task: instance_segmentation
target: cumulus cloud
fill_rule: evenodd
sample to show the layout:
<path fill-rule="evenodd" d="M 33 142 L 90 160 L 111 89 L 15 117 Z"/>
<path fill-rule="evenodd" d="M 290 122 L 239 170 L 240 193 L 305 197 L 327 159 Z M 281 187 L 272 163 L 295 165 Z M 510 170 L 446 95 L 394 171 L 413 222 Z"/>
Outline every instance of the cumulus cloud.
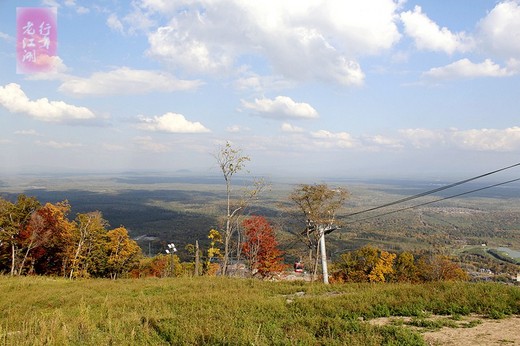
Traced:
<path fill-rule="evenodd" d="M 450 129 L 444 130 L 414 129 L 404 129 L 400 131 L 402 139 L 419 149 L 442 146 L 449 146 L 465 150 L 511 152 L 520 150 L 520 127 L 512 127 L 504 129 L 470 129 L 466 130 Z"/>
<path fill-rule="evenodd" d="M 361 85 L 365 76 L 357 60 L 361 56 L 379 53 L 392 47 L 400 38 L 396 23 L 396 12 L 400 3 L 390 0 L 340 1 L 315 2 L 310 0 L 291 2 L 270 0 L 258 2 L 229 1 L 219 2 L 202 0 L 195 3 L 141 0 L 141 9 L 165 15 L 172 19 L 148 34 L 149 47 L 148 54 L 174 68 L 197 73 L 224 73 L 238 67 L 242 56 L 256 56 L 266 60 L 275 73 L 294 80 L 324 80 L 346 85 Z"/>
<path fill-rule="evenodd" d="M 109 28 L 114 31 L 123 34 L 124 32 L 124 28 L 122 23 L 119 19 L 116 14 L 113 13 L 108 16 L 106 23 Z"/>
<path fill-rule="evenodd" d="M 18 84 L 12 83 L 4 87 L 0 86 L 0 105 L 6 108 L 9 112 L 26 114 L 35 119 L 48 122 L 63 122 L 94 119 L 96 117 L 92 111 L 85 107 L 81 107 L 68 104 L 62 101 L 50 101 L 46 98 L 42 98 L 32 101 L 27 96 Z"/>
<path fill-rule="evenodd" d="M 253 102 L 249 102 L 242 100 L 242 104 L 244 108 L 252 111 L 259 116 L 271 118 L 289 118 L 312 119 L 318 118 L 318 112 L 313 107 L 306 103 L 300 103 L 293 101 L 290 97 L 284 96 L 278 96 L 274 99 L 263 98 L 261 99 L 255 99 Z"/>
<path fill-rule="evenodd" d="M 450 134 L 453 142 L 461 148 L 465 149 L 483 151 L 516 151 L 520 150 L 520 127 L 510 127 L 512 128 L 500 129 L 474 129 L 459 131 L 454 131 Z"/>
<path fill-rule="evenodd" d="M 288 123 L 283 123 L 281 126 L 281 128 L 282 132 L 295 133 L 299 133 L 304 132 L 304 129 L 296 126 L 294 126 Z"/>
<path fill-rule="evenodd" d="M 77 4 L 75 0 L 63 0 L 63 5 L 67 8 L 73 9 L 76 13 L 81 14 L 85 14 L 90 12 L 91 11 L 87 8 L 83 6 Z M 56 0 L 42 0 L 42 5 L 50 7 L 53 7 L 62 8 L 62 4 L 60 4 L 60 2 Z"/>
<path fill-rule="evenodd" d="M 382 135 L 375 135 L 371 136 L 365 136 L 363 139 L 363 144 L 377 148 L 387 148 L 400 149 L 404 147 L 402 143 L 399 139 L 397 139 Z"/>
<path fill-rule="evenodd" d="M 2 32 L 0 32 L 0 40 L 3 40 L 7 42 L 14 42 L 15 40 L 14 38 L 7 34 Z"/>
<path fill-rule="evenodd" d="M 423 13 L 420 6 L 415 6 L 414 11 L 408 11 L 400 13 L 400 18 L 404 25 L 404 32 L 413 39 L 417 48 L 421 50 L 440 51 L 450 54 L 457 52 L 464 52 L 474 48 L 474 39 L 463 32 L 457 33 L 453 33 L 446 27 L 439 27 L 439 25 L 430 19 L 427 15 Z"/>
<path fill-rule="evenodd" d="M 14 133 L 18 135 L 31 136 L 36 136 L 40 135 L 37 131 L 33 129 L 28 129 L 30 130 L 18 130 L 14 132 Z"/>
<path fill-rule="evenodd" d="M 242 126 L 238 125 L 232 125 L 226 128 L 226 130 L 227 132 L 232 133 L 237 133 L 251 130 L 247 127 Z"/>
<path fill-rule="evenodd" d="M 65 64 L 62 59 L 58 56 L 47 56 L 41 58 L 49 68 L 44 72 L 39 72 L 26 75 L 25 79 L 30 80 L 61 80 L 61 81 L 69 79 L 70 75 L 67 73 L 69 69 Z"/>
<path fill-rule="evenodd" d="M 514 70 L 510 70 L 507 68 L 503 68 L 489 59 L 484 60 L 482 63 L 472 63 L 469 59 L 465 58 L 445 66 L 433 68 L 423 74 L 424 76 L 439 79 L 471 78 L 478 77 L 503 77 L 512 75 L 517 72 Z"/>
<path fill-rule="evenodd" d="M 483 48 L 499 56 L 506 58 L 513 58 L 520 59 L 520 1 L 507 0 L 498 3 L 479 23 L 478 28 L 479 37 Z"/>
<path fill-rule="evenodd" d="M 137 70 L 126 67 L 122 67 L 109 72 L 98 72 L 93 74 L 88 78 L 83 78 L 73 77 L 62 83 L 58 90 L 68 93 L 79 95 L 96 95 L 119 94 L 142 94 L 152 92 L 170 92 L 174 91 L 195 89 L 202 84 L 200 81 L 180 80 L 167 73 L 157 71 L 141 70 Z"/>
<path fill-rule="evenodd" d="M 315 132 L 311 132 L 310 134 L 315 144 L 320 147 L 325 148 L 331 148 L 335 147 L 344 148 L 353 148 L 358 146 L 358 141 L 350 134 L 346 132 L 336 132 L 336 133 L 325 130 L 320 130 Z"/>
<path fill-rule="evenodd" d="M 412 144 L 415 147 L 419 149 L 423 148 L 427 148 L 440 143 L 444 142 L 444 134 L 437 131 L 426 129 L 418 128 L 413 129 L 405 129 L 399 130 L 399 134 L 406 140 Z"/>
<path fill-rule="evenodd" d="M 36 141 L 35 143 L 40 146 L 44 146 L 56 149 L 63 149 L 80 147 L 83 145 L 79 143 L 65 142 L 59 142 L 52 140 L 44 142 L 40 141 Z"/>
<path fill-rule="evenodd" d="M 253 90 L 257 92 L 262 92 L 268 90 L 270 91 L 275 90 L 285 89 L 291 87 L 293 83 L 285 79 L 281 76 L 261 76 L 253 72 L 247 71 L 244 75 L 238 78 L 233 82 L 233 86 L 238 90 Z"/>
<path fill-rule="evenodd" d="M 83 6 L 77 4 L 75 0 L 65 0 L 64 3 L 65 6 L 73 9 L 79 14 L 85 14 L 90 12 L 91 11 L 87 8 Z"/>
<path fill-rule="evenodd" d="M 136 126 L 140 129 L 148 131 L 152 131 L 172 133 L 205 133 L 211 131 L 205 127 L 199 122 L 192 122 L 187 120 L 183 115 L 169 112 L 163 115 L 150 117 L 139 116 L 139 124 Z"/>

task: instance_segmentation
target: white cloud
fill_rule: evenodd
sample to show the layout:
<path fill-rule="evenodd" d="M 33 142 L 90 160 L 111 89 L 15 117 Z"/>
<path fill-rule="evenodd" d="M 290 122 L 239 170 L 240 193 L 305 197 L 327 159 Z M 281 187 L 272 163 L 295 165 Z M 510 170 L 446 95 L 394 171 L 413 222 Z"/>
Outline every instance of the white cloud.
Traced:
<path fill-rule="evenodd" d="M 152 92 L 169 92 L 183 90 L 190 90 L 195 89 L 202 84 L 200 81 L 180 80 L 167 73 L 158 71 L 138 70 L 131 69 L 127 67 L 122 67 L 109 72 L 98 72 L 93 74 L 88 78 L 83 78 L 73 77 L 63 82 L 58 90 L 68 93 L 80 95 L 97 95 L 120 94 L 142 94 Z"/>
<path fill-rule="evenodd" d="M 63 4 L 67 7 L 72 8 L 79 14 L 85 14 L 90 12 L 91 11 L 87 8 L 77 4 L 75 0 L 65 0 Z"/>
<path fill-rule="evenodd" d="M 482 46 L 489 51 L 497 55 L 507 58 L 513 58 L 520 59 L 520 1 L 507 0 L 499 2 L 479 23 L 478 28 L 479 36 Z"/>
<path fill-rule="evenodd" d="M 31 136 L 36 136 L 40 135 L 37 131 L 33 129 L 28 129 L 30 130 L 20 130 L 13 132 L 18 135 Z"/>
<path fill-rule="evenodd" d="M 96 117 L 92 111 L 85 107 L 81 107 L 68 104 L 62 101 L 50 101 L 46 98 L 42 98 L 32 101 L 29 99 L 18 84 L 12 83 L 4 87 L 0 86 L 0 104 L 12 113 L 24 113 L 35 119 L 48 122 L 63 122 L 81 120 L 90 120 Z"/>
<path fill-rule="evenodd" d="M 444 142 L 444 134 L 437 131 L 426 129 L 418 128 L 413 129 L 405 129 L 399 130 L 399 134 L 406 140 L 412 144 L 415 147 L 419 149 L 424 148 L 428 148 L 440 143 Z"/>
<path fill-rule="evenodd" d="M 52 141 L 41 142 L 43 141 L 36 141 L 35 143 L 40 146 L 44 146 L 49 147 L 56 149 L 63 149 L 80 147 L 83 145 L 79 143 L 65 142 L 59 142 L 51 140 Z"/>
<path fill-rule="evenodd" d="M 183 115 L 169 112 L 161 116 L 155 116 L 151 117 L 139 116 L 139 124 L 136 126 L 140 129 L 148 131 L 154 131 L 172 133 L 205 133 L 211 131 L 205 127 L 199 122 L 189 122 Z"/>
<path fill-rule="evenodd" d="M 419 50 L 442 51 L 448 54 L 456 52 L 463 52 L 468 51 L 474 47 L 474 40 L 463 32 L 457 33 L 452 33 L 448 28 L 444 27 L 440 28 L 438 24 L 431 20 L 427 15 L 423 13 L 420 6 L 415 6 L 414 10 L 401 13 L 400 18 L 404 25 L 405 33 L 414 39 L 415 44 Z"/>
<path fill-rule="evenodd" d="M 237 133 L 251 130 L 247 127 L 242 126 L 238 125 L 232 125 L 226 128 L 226 130 L 227 132 L 232 133 Z"/>
<path fill-rule="evenodd" d="M 148 33 L 151 29 L 157 25 L 155 21 L 151 17 L 150 13 L 143 11 L 143 9 L 137 6 L 133 6 L 133 11 L 125 16 L 124 16 L 122 20 L 126 25 L 126 29 L 127 33 L 132 34 L 139 32 Z"/>
<path fill-rule="evenodd" d="M 73 9 L 76 13 L 81 14 L 85 14 L 90 12 L 91 11 L 87 8 L 77 4 L 75 0 L 63 0 L 63 4 L 65 7 Z M 42 5 L 49 7 L 63 8 L 59 1 L 55 0 L 42 0 Z"/>
<path fill-rule="evenodd" d="M 306 103 L 298 103 L 294 101 L 289 97 L 285 96 L 277 96 L 274 100 L 266 98 L 259 99 L 255 99 L 254 102 L 249 102 L 242 100 L 242 104 L 244 108 L 251 110 L 256 114 L 263 117 L 276 118 L 289 118 L 312 119 L 318 118 L 318 112 L 313 107 Z"/>
<path fill-rule="evenodd" d="M 153 152 L 158 153 L 166 152 L 170 150 L 168 146 L 160 143 L 154 142 L 151 137 L 145 136 L 140 136 L 132 138 L 134 143 L 140 150 L 145 151 L 149 151 Z"/>
<path fill-rule="evenodd" d="M 57 8 L 61 7 L 61 6 L 57 0 L 42 0 L 42 4 L 43 6 L 52 7 L 57 7 Z"/>
<path fill-rule="evenodd" d="M 393 138 L 381 135 L 375 135 L 371 136 L 365 136 L 363 139 L 364 144 L 370 146 L 372 146 L 378 148 L 385 148 L 400 149 L 404 147 L 401 141 L 398 139 Z"/>
<path fill-rule="evenodd" d="M 247 71 L 243 76 L 235 80 L 233 84 L 237 90 L 253 90 L 257 92 L 269 91 L 285 89 L 291 87 L 293 83 L 283 78 L 283 76 L 261 76 L 253 72 Z"/>
<path fill-rule="evenodd" d="M 507 151 L 507 152 L 520 150 L 520 127 L 510 127 L 512 128 L 500 129 L 474 129 L 459 131 L 454 130 L 450 135 L 453 143 L 461 148 L 465 149 L 481 151 Z"/>
<path fill-rule="evenodd" d="M 62 59 L 58 56 L 48 56 L 47 55 L 45 65 L 50 66 L 46 72 L 40 72 L 26 75 L 25 79 L 30 80 L 61 80 L 61 81 L 69 79 L 71 77 L 67 73 L 69 69 L 64 63 Z"/>
<path fill-rule="evenodd" d="M 437 79 L 475 78 L 476 77 L 503 77 L 512 75 L 516 72 L 513 70 L 509 70 L 506 68 L 502 68 L 498 65 L 489 59 L 487 59 L 481 63 L 472 63 L 469 59 L 465 58 L 443 67 L 433 68 L 423 74 L 426 76 Z"/>
<path fill-rule="evenodd" d="M 496 152 L 494 151 L 507 152 L 516 151 L 520 150 L 520 127 L 512 127 L 504 129 L 472 129 L 464 130 L 452 129 L 444 130 L 414 129 L 404 129 L 399 131 L 403 140 L 408 142 L 415 147 L 419 149 L 430 148 L 435 148 L 441 146 L 453 147 L 466 150 L 485 151 Z"/>
<path fill-rule="evenodd" d="M 338 132 L 334 133 L 326 130 L 321 130 L 314 132 L 309 133 L 313 139 L 314 143 L 318 146 L 322 148 L 331 148 L 335 147 L 342 148 L 353 148 L 358 146 L 358 141 L 350 134 L 346 132 Z"/>
<path fill-rule="evenodd" d="M 294 126 L 288 123 L 283 123 L 281 126 L 281 130 L 282 132 L 295 133 L 300 133 L 304 132 L 304 129 L 300 127 Z"/>
<path fill-rule="evenodd" d="M 0 138 L 0 144 L 8 144 L 12 142 L 12 141 L 8 139 L 4 139 Z"/>
<path fill-rule="evenodd" d="M 152 32 L 148 36 L 150 46 L 148 54 L 174 68 L 195 73 L 226 73 L 240 65 L 240 58 L 244 56 L 262 57 L 272 68 L 274 73 L 296 81 L 309 80 L 324 80 L 346 85 L 361 85 L 365 76 L 357 60 L 359 56 L 375 54 L 392 47 L 400 38 L 396 23 L 396 12 L 400 3 L 390 0 L 344 1 L 340 0 L 321 2 L 306 0 L 295 2 L 269 0 L 257 2 L 231 1 L 216 2 L 203 0 L 195 3 L 143 0 L 140 5 L 143 10 L 161 13 L 172 20 Z"/>
<path fill-rule="evenodd" d="M 7 34 L 2 32 L 0 32 L 0 40 L 3 40 L 7 42 L 14 42 L 15 40 L 14 38 Z"/>
<path fill-rule="evenodd" d="M 106 23 L 108 27 L 112 30 L 121 34 L 125 33 L 124 32 L 124 28 L 122 23 L 119 19 L 116 14 L 112 13 L 111 13 L 107 19 Z"/>
<path fill-rule="evenodd" d="M 190 36 L 190 34 L 171 26 L 159 27 L 156 32 L 149 35 L 150 51 L 149 49 L 148 54 L 163 61 L 174 68 L 179 68 L 194 73 L 216 73 L 229 70 L 233 62 L 233 53 L 229 52 L 224 47 L 219 47 L 218 41 L 212 43 L 203 41 Z"/>
<path fill-rule="evenodd" d="M 519 73 L 520 71 L 520 59 L 517 59 L 511 58 L 507 60 L 506 65 L 507 70 L 511 73 Z"/>

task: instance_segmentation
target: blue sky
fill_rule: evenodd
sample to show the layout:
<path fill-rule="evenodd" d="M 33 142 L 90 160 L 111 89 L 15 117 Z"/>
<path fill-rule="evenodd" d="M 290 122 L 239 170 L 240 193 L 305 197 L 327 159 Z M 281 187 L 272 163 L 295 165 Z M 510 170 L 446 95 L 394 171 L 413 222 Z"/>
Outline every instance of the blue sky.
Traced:
<path fill-rule="evenodd" d="M 204 174 L 218 171 L 212 155 L 227 139 L 251 157 L 250 170 L 255 174 L 317 177 L 450 178 L 475 174 L 519 162 L 520 141 L 520 1 L 401 1 L 379 0 L 353 1 L 176 1 L 158 0 L 110 1 L 81 1 L 77 0 L 11 1 L 0 1 L 0 159 L 4 173 L 45 172 L 116 172 L 132 170 L 176 171 L 184 168 Z M 58 33 L 58 55 L 53 61 L 53 73 L 16 74 L 16 7 L 57 7 Z"/>

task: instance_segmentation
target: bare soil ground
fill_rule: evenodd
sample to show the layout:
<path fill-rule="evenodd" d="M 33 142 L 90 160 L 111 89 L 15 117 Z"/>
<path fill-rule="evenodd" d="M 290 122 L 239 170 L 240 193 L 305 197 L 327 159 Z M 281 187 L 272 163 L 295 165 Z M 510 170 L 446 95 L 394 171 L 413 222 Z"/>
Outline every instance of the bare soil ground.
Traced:
<path fill-rule="evenodd" d="M 436 346 L 453 345 L 478 345 L 482 346 L 486 345 L 520 345 L 520 316 L 514 316 L 497 320 L 485 318 L 481 316 L 466 316 L 459 319 L 448 321 L 451 325 L 438 328 L 419 327 L 408 324 L 413 320 L 410 318 L 380 318 L 368 321 L 375 325 L 395 324 L 402 324 L 410 328 L 417 330 L 423 334 L 424 338 L 428 345 Z M 432 321 L 443 319 L 447 321 L 450 317 L 442 316 L 432 316 L 421 320 Z"/>

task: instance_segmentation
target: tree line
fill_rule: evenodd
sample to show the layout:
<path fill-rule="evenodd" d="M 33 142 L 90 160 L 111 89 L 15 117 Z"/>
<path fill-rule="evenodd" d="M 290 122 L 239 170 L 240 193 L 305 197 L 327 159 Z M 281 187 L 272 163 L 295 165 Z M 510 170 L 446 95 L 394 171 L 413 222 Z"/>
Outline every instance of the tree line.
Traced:
<path fill-rule="evenodd" d="M 184 262 L 175 254 L 161 254 L 151 257 L 145 257 L 137 243 L 129 237 L 128 231 L 122 226 L 110 230 L 107 221 L 103 219 L 101 212 L 78 213 L 72 221 L 68 217 L 71 207 L 67 201 L 41 204 L 36 198 L 20 194 L 14 203 L 0 198 L 0 272 L 16 275 L 49 275 L 73 278 L 105 277 L 115 279 L 121 277 L 166 277 L 190 275 L 231 275 L 230 271 L 223 271 L 224 245 L 223 233 L 211 228 L 208 234 L 209 246 L 204 250 L 189 244 L 186 249 L 193 259 Z M 404 252 L 396 254 L 370 246 L 366 246 L 354 251 L 344 253 L 332 265 L 331 281 L 336 283 L 351 282 L 402 282 L 417 283 L 429 281 L 466 280 L 468 275 L 447 256 Z M 247 269 L 243 272 L 248 276 L 264 278 L 273 276 L 287 268 L 272 226 L 267 219 L 261 216 L 243 217 L 240 229 L 242 240 L 239 245 L 242 259 Z M 317 268 L 316 239 L 310 237 L 309 248 L 314 249 L 313 263 L 307 268 L 315 275 Z M 304 236 L 309 237 L 309 229 L 305 229 Z M 194 264 L 200 262 L 200 269 Z M 318 190 L 322 191 L 323 185 Z"/>
<path fill-rule="evenodd" d="M 267 186 L 263 180 L 257 180 L 237 193 L 232 182 L 236 175 L 244 169 L 250 158 L 227 142 L 214 156 L 223 176 L 225 184 L 225 208 L 221 220 L 221 232 L 213 229 L 207 234 L 211 244 L 206 250 L 199 249 L 198 242 L 186 247 L 194 261 L 184 262 L 173 252 L 168 255 L 160 254 L 151 258 L 145 258 L 138 244 L 128 236 L 128 231 L 122 226 L 111 230 L 99 211 L 78 214 L 72 221 L 68 217 L 71 208 L 67 201 L 42 204 L 35 198 L 19 195 L 14 203 L 0 198 L 0 272 L 16 275 L 36 274 L 41 275 L 58 275 L 69 278 L 88 277 L 105 277 L 116 278 L 128 275 L 135 277 L 212 274 L 230 275 L 231 262 L 245 261 L 248 273 L 265 278 L 284 269 L 283 254 L 279 249 L 273 228 L 267 220 L 259 215 L 246 217 L 245 211 L 252 202 Z M 423 256 L 415 260 L 412 254 L 406 253 L 398 255 L 367 246 L 354 252 L 342 255 L 340 261 L 333 264 L 333 280 L 340 282 L 428 281 L 427 275 L 432 275 L 431 280 L 460 279 L 465 277 L 445 258 L 427 258 Z M 325 240 L 325 236 L 341 227 L 335 217 L 349 195 L 343 188 L 330 188 L 327 184 L 297 185 L 288 197 L 300 214 L 302 230 L 294 232 L 308 247 L 310 254 L 309 270 L 315 281 L 321 268 L 323 281 L 327 284 L 329 278 Z M 453 274 L 432 274 L 440 271 L 445 271 Z"/>
<path fill-rule="evenodd" d="M 399 253 L 388 252 L 369 245 L 356 250 L 345 253 L 340 256 L 339 260 L 333 263 L 333 271 L 331 281 L 338 283 L 349 282 L 395 282 L 418 283 L 434 281 L 464 281 L 469 279 L 468 274 L 456 263 L 449 256 L 429 253 L 413 253 L 406 251 Z"/>
<path fill-rule="evenodd" d="M 126 273 L 137 265 L 142 255 L 141 249 L 135 241 L 130 238 L 126 229 L 123 226 L 107 230 L 108 224 L 103 218 L 101 212 L 78 213 L 75 219 L 71 220 L 67 217 L 71 207 L 67 201 L 42 204 L 35 198 L 20 194 L 14 203 L 0 198 L 0 271 L 12 275 L 53 275 L 71 278 L 86 277 L 105 277 L 116 278 Z"/>
<path fill-rule="evenodd" d="M 99 211 L 77 214 L 73 220 L 69 220 L 70 205 L 67 201 L 43 204 L 35 198 L 20 194 L 14 202 L 0 198 L 0 273 L 6 273 L 12 276 L 29 275 L 50 275 L 71 278 L 108 277 L 113 279 L 124 276 L 139 277 L 148 276 L 161 277 L 204 274 L 208 275 L 227 274 L 223 269 L 224 254 L 221 248 L 225 241 L 222 233 L 214 229 L 210 230 L 208 236 L 210 243 L 208 248 L 197 253 L 193 244 L 186 246 L 186 251 L 194 260 L 182 262 L 176 254 L 158 254 L 152 257 L 144 257 L 141 249 L 137 243 L 129 237 L 128 231 L 122 226 L 112 229 Z M 242 258 L 246 263 L 248 272 L 255 276 L 265 277 L 284 269 L 282 253 L 278 248 L 273 228 L 266 219 L 260 216 L 253 216 L 242 220 L 243 241 L 239 244 Z M 195 256 L 201 257 L 201 268 L 195 268 Z"/>

